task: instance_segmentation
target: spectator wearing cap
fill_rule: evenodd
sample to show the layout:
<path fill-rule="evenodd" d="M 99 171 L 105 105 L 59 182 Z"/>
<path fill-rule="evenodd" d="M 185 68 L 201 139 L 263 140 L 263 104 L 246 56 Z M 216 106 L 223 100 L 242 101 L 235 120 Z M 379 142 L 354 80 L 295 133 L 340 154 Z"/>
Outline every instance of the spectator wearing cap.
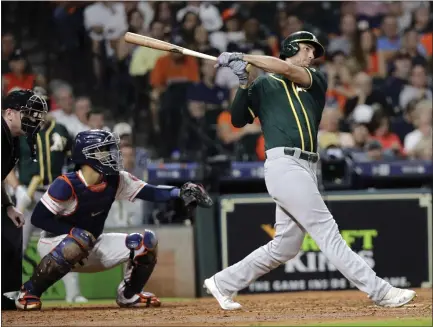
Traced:
<path fill-rule="evenodd" d="M 353 111 L 356 106 L 364 104 L 371 106 L 373 109 L 381 107 L 385 111 L 387 115 L 394 115 L 392 108 L 388 102 L 383 92 L 374 89 L 373 86 L 372 79 L 366 72 L 361 72 L 355 75 L 354 80 L 353 86 L 357 95 L 348 99 L 345 105 L 344 114 L 347 118 Z"/>
<path fill-rule="evenodd" d="M 178 11 L 176 17 L 177 21 L 179 22 L 183 21 L 184 17 L 188 12 L 192 12 L 196 14 L 200 19 L 204 28 L 209 32 L 217 31 L 220 30 L 223 25 L 223 22 L 219 11 L 217 7 L 210 3 L 206 1 L 188 1 L 186 6 Z"/>
<path fill-rule="evenodd" d="M 34 74 L 28 73 L 27 61 L 25 55 L 21 49 L 16 49 L 12 54 L 9 59 L 9 67 L 11 72 L 3 75 L 3 89 L 6 94 L 14 90 L 21 89 L 32 89 L 35 85 L 36 78 Z"/>
<path fill-rule="evenodd" d="M 331 53 L 338 51 L 341 51 L 348 55 L 352 52 L 357 30 L 357 23 L 355 15 L 346 14 L 341 17 L 340 24 L 340 35 L 332 39 L 329 44 L 327 51 Z"/>
<path fill-rule="evenodd" d="M 390 75 L 386 78 L 383 91 L 386 96 L 390 99 L 394 112 L 400 112 L 406 109 L 404 107 L 400 109 L 400 94 L 404 87 L 408 82 L 411 73 L 412 65 L 412 61 L 410 56 L 407 53 L 399 51 L 395 56 L 392 61 L 391 66 L 391 71 Z"/>
<path fill-rule="evenodd" d="M 427 59 L 426 61 L 427 52 L 423 45 L 420 42 L 420 36 L 415 29 L 407 29 L 404 33 L 402 40 L 402 50 L 408 53 L 412 60 L 413 65 L 427 65 Z"/>
<path fill-rule="evenodd" d="M 400 108 L 405 108 L 409 102 L 413 99 L 419 99 L 417 100 L 426 99 L 432 101 L 433 98 L 431 89 L 428 87 L 427 82 L 428 82 L 426 68 L 421 65 L 416 65 L 412 67 L 410 78 L 409 80 L 410 84 L 405 85 L 403 89 L 400 94 L 399 100 L 400 104 Z"/>
<path fill-rule="evenodd" d="M 1 58 L 2 62 L 1 67 L 1 71 L 2 75 L 10 72 L 9 61 L 14 52 L 16 47 L 16 43 L 15 38 L 12 33 L 6 33 L 2 34 L 1 53 L 2 53 Z"/>
<path fill-rule="evenodd" d="M 325 108 L 322 115 L 322 118 L 318 134 L 318 144 L 321 149 L 326 149 L 330 146 L 335 146 L 341 148 L 350 148 L 354 146 L 354 142 L 351 134 L 339 131 L 339 124 L 341 115 L 339 111 L 335 109 L 331 108 Z"/>
<path fill-rule="evenodd" d="M 414 157 L 415 155 L 417 145 L 424 140 L 430 140 L 432 136 L 432 102 L 428 100 L 422 100 L 416 104 L 415 111 L 415 118 L 413 123 L 416 129 L 410 133 L 408 133 L 404 139 L 404 148 L 409 157 Z M 430 145 L 431 148 L 431 142 Z"/>
<path fill-rule="evenodd" d="M 245 32 L 241 28 L 241 20 L 237 12 L 236 8 L 228 8 L 222 12 L 222 17 L 224 25 L 220 31 L 215 31 L 209 34 L 209 38 L 210 44 L 221 52 L 227 51 L 227 47 L 230 42 L 236 43 L 239 42 L 243 42 L 245 39 Z"/>

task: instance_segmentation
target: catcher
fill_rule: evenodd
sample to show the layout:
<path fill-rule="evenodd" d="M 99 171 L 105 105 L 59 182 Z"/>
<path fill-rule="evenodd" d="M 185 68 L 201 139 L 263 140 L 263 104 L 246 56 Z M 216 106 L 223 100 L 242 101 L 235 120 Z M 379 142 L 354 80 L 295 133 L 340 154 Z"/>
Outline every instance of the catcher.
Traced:
<path fill-rule="evenodd" d="M 174 198 L 181 198 L 189 212 L 198 206 L 210 208 L 213 203 L 209 196 L 201 186 L 191 183 L 184 184 L 180 189 L 172 186 L 153 186 L 122 170 L 122 160 L 119 148 L 119 138 L 113 133 L 101 130 L 92 130 L 79 133 L 74 140 L 72 160 L 75 165 L 75 171 L 56 178 L 34 209 L 31 219 L 33 225 L 43 230 L 38 245 L 38 251 L 42 259 L 30 279 L 23 284 L 20 291 L 4 294 L 8 297 L 14 299 L 18 310 L 39 310 L 42 306 L 40 297 L 49 287 L 71 271 L 90 273 L 107 270 L 128 261 L 127 271 L 117 290 L 117 304 L 122 307 L 141 306 L 160 306 L 160 300 L 153 294 L 142 290 L 151 275 L 157 262 L 157 238 L 151 230 L 145 230 L 141 233 L 126 234 L 118 233 L 102 233 L 108 213 L 113 202 L 117 199 L 127 199 L 134 202 L 135 198 L 156 202 L 164 202 Z"/>

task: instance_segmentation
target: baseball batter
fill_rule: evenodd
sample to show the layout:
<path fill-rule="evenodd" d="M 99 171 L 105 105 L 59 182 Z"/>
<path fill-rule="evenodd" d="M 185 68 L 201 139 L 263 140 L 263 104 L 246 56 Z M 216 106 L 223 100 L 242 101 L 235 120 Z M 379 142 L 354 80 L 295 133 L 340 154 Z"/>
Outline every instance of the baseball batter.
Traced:
<path fill-rule="evenodd" d="M 42 259 L 29 280 L 23 284 L 20 291 L 4 294 L 10 298 L 14 298 L 17 309 L 24 310 L 40 310 L 42 305 L 40 297 L 48 288 L 71 271 L 91 273 L 110 269 L 115 266 L 128 262 L 128 269 L 117 290 L 117 304 L 122 307 L 141 306 L 159 306 L 161 301 L 153 294 L 142 291 L 144 286 L 152 274 L 157 261 L 157 238 L 151 230 L 145 230 L 141 233 L 126 234 L 118 233 L 103 233 L 104 224 L 111 206 L 116 199 L 134 201 L 135 198 L 156 202 L 164 202 L 174 198 L 181 198 L 188 209 L 193 209 L 197 206 L 210 207 L 213 202 L 202 187 L 192 183 L 186 183 L 180 189 L 172 186 L 155 186 L 148 184 L 123 170 L 119 145 L 120 140 L 113 133 L 101 130 L 92 130 L 79 133 L 75 139 L 72 154 L 72 160 L 76 166 L 76 171 L 62 175 L 55 179 L 36 206 L 31 217 L 32 224 L 43 230 L 38 246 L 38 251 Z"/>
<path fill-rule="evenodd" d="M 311 32 L 301 31 L 292 34 L 283 41 L 280 59 L 274 57 L 236 53 L 222 53 L 218 58 L 218 66 L 229 67 L 239 78 L 240 85 L 231 108 L 232 122 L 235 127 L 241 127 L 253 122 L 254 117 L 259 117 L 265 139 L 266 159 L 264 169 L 266 188 L 276 204 L 275 236 L 273 240 L 253 252 L 241 261 L 225 269 L 204 281 L 204 286 L 218 301 L 222 309 L 229 310 L 241 309 L 241 305 L 233 300 L 234 294 L 273 269 L 295 257 L 300 249 L 305 233 L 309 233 L 332 264 L 353 284 L 378 305 L 388 307 L 402 306 L 412 300 L 416 295 L 414 291 L 395 288 L 383 279 L 379 278 L 363 259 L 351 250 L 341 236 L 336 223 L 319 193 L 316 175 L 316 168 L 319 157 L 317 153 L 317 133 L 324 105 L 327 86 L 326 78 L 322 73 L 310 67 L 312 60 L 324 55 L 324 48 Z M 251 82 L 246 68 L 249 63 L 270 73 Z"/>

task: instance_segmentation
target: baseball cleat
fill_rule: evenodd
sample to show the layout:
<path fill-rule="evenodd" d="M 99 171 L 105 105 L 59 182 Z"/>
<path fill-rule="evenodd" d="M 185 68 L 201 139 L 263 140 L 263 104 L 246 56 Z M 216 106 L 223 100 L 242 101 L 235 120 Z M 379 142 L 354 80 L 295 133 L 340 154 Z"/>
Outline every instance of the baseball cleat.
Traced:
<path fill-rule="evenodd" d="M 32 310 L 40 310 L 42 306 L 41 299 L 37 296 L 30 294 L 23 286 L 20 291 L 15 301 L 16 308 L 19 310 L 31 311 Z"/>
<path fill-rule="evenodd" d="M 392 287 L 387 293 L 383 299 L 379 301 L 376 302 L 377 305 L 385 307 L 400 307 L 410 302 L 416 296 L 416 292 L 412 290 L 402 289 Z"/>
<path fill-rule="evenodd" d="M 157 307 L 161 306 L 161 301 L 152 293 L 143 291 L 139 293 L 134 295 L 129 299 L 124 296 L 125 284 L 123 281 L 119 286 L 117 295 L 116 302 L 120 307 Z"/>
<path fill-rule="evenodd" d="M 207 293 L 213 295 L 213 296 L 218 302 L 222 309 L 227 310 L 237 310 L 242 308 L 241 304 L 238 303 L 234 301 L 232 296 L 226 296 L 221 293 L 218 289 L 216 285 L 214 277 L 205 280 L 204 283 L 203 287 L 207 289 Z"/>

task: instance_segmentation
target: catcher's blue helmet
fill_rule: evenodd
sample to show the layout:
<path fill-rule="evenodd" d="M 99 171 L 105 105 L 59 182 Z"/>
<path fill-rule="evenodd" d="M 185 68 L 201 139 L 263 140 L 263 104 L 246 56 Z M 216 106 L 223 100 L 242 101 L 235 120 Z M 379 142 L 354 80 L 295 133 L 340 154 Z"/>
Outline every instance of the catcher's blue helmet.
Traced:
<path fill-rule="evenodd" d="M 72 161 L 77 165 L 88 165 L 100 173 L 107 175 L 115 175 L 119 174 L 119 171 L 123 170 L 122 158 L 119 146 L 120 139 L 116 134 L 102 130 L 91 130 L 80 132 L 75 138 L 72 154 Z"/>

